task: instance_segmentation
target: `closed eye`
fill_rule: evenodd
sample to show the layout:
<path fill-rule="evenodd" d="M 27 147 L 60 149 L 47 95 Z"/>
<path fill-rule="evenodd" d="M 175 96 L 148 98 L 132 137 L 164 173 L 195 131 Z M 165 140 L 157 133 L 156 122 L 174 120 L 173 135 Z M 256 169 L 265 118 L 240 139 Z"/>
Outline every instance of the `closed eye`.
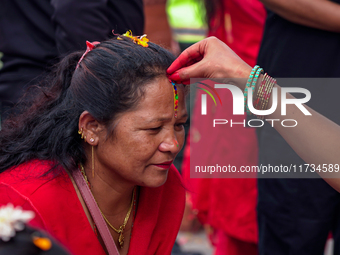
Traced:
<path fill-rule="evenodd" d="M 147 130 L 154 131 L 158 131 L 163 127 L 161 126 L 158 127 L 150 128 Z"/>

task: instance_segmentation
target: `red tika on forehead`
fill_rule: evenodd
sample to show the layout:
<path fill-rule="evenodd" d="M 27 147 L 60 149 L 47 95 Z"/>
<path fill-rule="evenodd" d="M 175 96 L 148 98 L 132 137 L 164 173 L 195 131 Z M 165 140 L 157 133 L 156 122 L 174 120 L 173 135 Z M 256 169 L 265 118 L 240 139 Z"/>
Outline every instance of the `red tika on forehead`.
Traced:
<path fill-rule="evenodd" d="M 177 118 L 178 108 L 178 92 L 177 87 L 175 82 L 170 79 L 169 80 L 169 81 L 172 85 L 173 86 L 174 100 L 174 117 Z"/>

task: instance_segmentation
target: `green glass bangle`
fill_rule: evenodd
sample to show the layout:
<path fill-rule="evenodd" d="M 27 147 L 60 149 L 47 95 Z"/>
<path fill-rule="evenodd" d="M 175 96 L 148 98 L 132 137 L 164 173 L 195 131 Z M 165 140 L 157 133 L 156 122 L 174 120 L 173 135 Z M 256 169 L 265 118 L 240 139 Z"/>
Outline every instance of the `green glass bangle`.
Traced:
<path fill-rule="evenodd" d="M 247 90 L 252 89 L 252 95 L 254 96 L 256 84 L 257 84 L 257 81 L 260 75 L 263 74 L 263 70 L 262 68 L 258 68 L 256 71 L 256 72 L 253 79 L 252 78 L 251 86 Z M 245 101 L 246 111 L 248 115 L 252 115 L 252 113 L 250 112 L 246 99 Z M 248 94 L 248 91 L 247 92 Z"/>
<path fill-rule="evenodd" d="M 252 70 L 247 81 L 244 91 L 244 100 L 245 110 L 247 110 L 246 105 L 247 105 L 247 101 L 248 89 L 249 89 L 255 74 L 256 74 L 257 71 L 260 67 L 257 65 L 255 65 Z"/>

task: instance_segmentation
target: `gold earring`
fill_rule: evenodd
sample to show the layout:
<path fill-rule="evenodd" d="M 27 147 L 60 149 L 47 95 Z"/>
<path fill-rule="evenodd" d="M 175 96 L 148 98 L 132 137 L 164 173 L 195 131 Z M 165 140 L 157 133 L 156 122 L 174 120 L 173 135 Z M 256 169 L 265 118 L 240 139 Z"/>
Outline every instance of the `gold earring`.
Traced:
<path fill-rule="evenodd" d="M 92 146 L 92 176 L 94 179 L 94 146 Z"/>
<path fill-rule="evenodd" d="M 84 138 L 83 129 L 82 127 L 81 130 L 78 130 L 78 134 L 81 135 L 81 139 L 83 139 Z"/>

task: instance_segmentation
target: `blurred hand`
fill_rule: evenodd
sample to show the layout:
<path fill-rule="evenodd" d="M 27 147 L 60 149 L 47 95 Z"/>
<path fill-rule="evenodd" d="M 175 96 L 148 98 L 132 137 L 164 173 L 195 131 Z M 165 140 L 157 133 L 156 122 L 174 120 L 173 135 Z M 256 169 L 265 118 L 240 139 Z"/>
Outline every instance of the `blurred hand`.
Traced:
<path fill-rule="evenodd" d="M 209 37 L 191 46 L 181 53 L 168 69 L 167 72 L 170 75 L 169 78 L 179 83 L 188 84 L 190 83 L 190 78 L 247 78 L 253 68 L 246 63 L 223 42 L 214 37 Z"/>

